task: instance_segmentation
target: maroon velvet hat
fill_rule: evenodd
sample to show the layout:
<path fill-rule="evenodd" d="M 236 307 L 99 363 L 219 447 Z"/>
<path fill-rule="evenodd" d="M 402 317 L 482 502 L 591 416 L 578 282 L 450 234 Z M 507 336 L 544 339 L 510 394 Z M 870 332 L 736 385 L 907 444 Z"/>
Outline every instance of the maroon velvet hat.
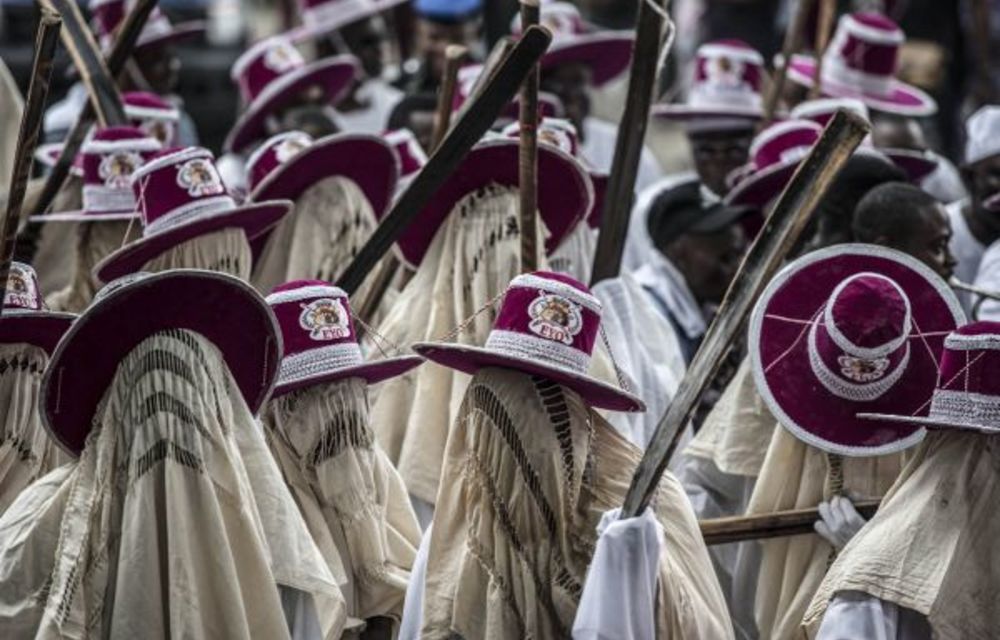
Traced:
<path fill-rule="evenodd" d="M 82 201 L 84 209 L 31 216 L 30 222 L 73 222 L 126 220 L 138 217 L 135 197 L 130 183 L 132 175 L 161 148 L 161 143 L 135 127 L 127 126 L 100 127 L 83 145 L 81 154 L 83 171 Z"/>
<path fill-rule="evenodd" d="M 136 48 L 161 46 L 197 36 L 205 32 L 207 24 L 203 21 L 192 21 L 173 25 L 158 7 L 154 7 L 143 28 L 136 43 Z M 92 0 L 88 7 L 92 15 L 92 27 L 102 49 L 110 50 L 119 27 L 135 3 L 131 0 Z"/>
<path fill-rule="evenodd" d="M 293 30 L 288 36 L 295 42 L 322 36 L 355 22 L 393 8 L 407 0 L 296 0 L 302 26 Z"/>
<path fill-rule="evenodd" d="M 76 316 L 76 314 L 52 312 L 47 309 L 38 284 L 36 272 L 31 266 L 18 262 L 12 262 L 10 266 L 2 314 L 0 314 L 0 344 L 14 344 L 23 343 L 40 347 L 50 355 L 63 335 L 69 328 Z"/>
<path fill-rule="evenodd" d="M 891 413 L 916 414 L 925 408 L 937 378 L 938 364 L 944 337 L 965 321 L 961 306 L 950 287 L 924 264 L 901 252 L 872 245 L 844 244 L 813 252 L 786 266 L 769 285 L 753 310 L 749 334 L 750 363 L 758 391 L 782 426 L 808 444 L 831 453 L 850 456 L 880 455 L 900 451 L 923 438 L 923 430 L 910 425 L 877 424 L 857 417 L 861 413 Z"/>
<path fill-rule="evenodd" d="M 276 317 L 283 336 L 284 350 L 278 380 L 273 395 L 277 397 L 302 388 L 349 378 L 362 378 L 369 384 L 374 384 L 407 372 L 424 362 L 419 356 L 409 355 L 367 362 L 363 359 L 356 332 L 348 296 L 344 291 L 323 281 L 299 280 L 280 285 L 267 297 L 267 301 Z"/>
<path fill-rule="evenodd" d="M 358 60 L 350 55 L 335 56 L 307 63 L 286 35 L 270 37 L 256 44 L 238 58 L 234 64 L 231 76 L 238 86 L 245 109 L 228 135 L 224 145 L 226 151 L 240 152 L 264 134 L 266 120 L 271 114 L 296 101 L 304 92 L 319 90 L 322 103 L 335 105 L 350 88 L 359 71 Z"/>
<path fill-rule="evenodd" d="M 763 56 L 743 40 L 732 39 L 709 42 L 700 46 L 696 52 L 694 76 L 685 104 L 664 104 L 655 106 L 652 112 L 655 117 L 678 121 L 708 120 L 725 122 L 732 121 L 736 126 L 751 127 L 763 116 L 762 95 L 762 83 L 765 75 Z"/>
<path fill-rule="evenodd" d="M 459 114 L 463 109 L 475 90 L 485 65 L 479 63 L 465 64 L 459 69 L 456 79 L 456 85 L 452 100 L 452 113 Z M 551 93 L 539 92 L 537 97 L 538 103 L 539 118 L 563 117 L 565 109 L 560 99 Z M 506 104 L 498 118 L 498 123 L 505 124 L 519 120 L 519 94 Z M 458 119 L 453 115 L 453 121 Z"/>
<path fill-rule="evenodd" d="M 97 408 L 122 359 L 146 337 L 170 329 L 186 329 L 200 334 L 218 347 L 250 411 L 256 413 L 268 396 L 276 379 L 282 350 L 281 336 L 274 317 L 265 301 L 249 284 L 229 275 L 201 270 L 178 269 L 155 274 L 138 273 L 106 285 L 58 344 L 42 380 L 43 421 L 51 434 L 67 452 L 76 456 L 82 451 Z"/>
<path fill-rule="evenodd" d="M 428 162 L 428 157 L 413 132 L 409 129 L 404 128 L 385 132 L 382 137 L 395 151 L 399 164 L 400 176 L 396 186 L 396 194 L 401 193 L 410 182 Z"/>
<path fill-rule="evenodd" d="M 896 23 L 884 15 L 876 12 L 860 12 L 842 16 L 825 54 L 822 69 L 822 90 L 825 95 L 860 99 L 869 107 L 876 110 L 908 116 L 924 116 L 933 114 L 937 109 L 935 101 L 924 92 L 895 78 L 900 48 L 905 40 L 905 35 Z M 807 56 L 792 55 L 787 72 L 788 79 L 807 87 L 813 87 L 816 71 L 816 59 Z"/>
<path fill-rule="evenodd" d="M 519 184 L 518 158 L 519 144 L 517 140 L 499 137 L 479 142 L 469 153 L 460 165 L 437 191 L 420 214 L 420 224 L 410 224 L 396 243 L 404 262 L 414 269 L 419 265 L 439 228 L 459 201 L 467 195 L 488 185 L 515 186 Z M 552 145 L 539 145 L 538 160 L 538 206 L 540 215 L 551 235 L 546 239 L 546 251 L 554 250 L 589 211 L 593 200 L 593 187 L 582 165 L 569 155 Z"/>
<path fill-rule="evenodd" d="M 806 157 L 821 135 L 823 129 L 817 124 L 807 120 L 788 120 L 771 125 L 755 136 L 749 151 L 750 159 L 748 163 L 732 172 L 736 179 L 725 199 L 726 204 L 737 205 L 750 205 L 763 211 L 771 200 L 780 194 L 802 160 Z"/>
<path fill-rule="evenodd" d="M 102 282 L 108 282 L 139 270 L 150 260 L 187 240 L 226 228 L 241 228 L 250 242 L 270 230 L 291 210 L 292 203 L 288 201 L 266 201 L 238 207 L 227 193 L 216 168 L 210 151 L 197 147 L 164 151 L 132 174 L 132 188 L 139 206 L 143 228 L 142 237 L 109 255 L 95 267 L 94 273 Z"/>
<path fill-rule="evenodd" d="M 946 338 L 940 361 L 937 386 L 930 397 L 910 414 L 862 413 L 860 418 L 937 429 L 960 429 L 991 433 L 1000 433 L 1000 370 L 1000 323 L 982 321 L 960 327 Z"/>
<path fill-rule="evenodd" d="M 542 58 L 541 65 L 543 69 L 551 68 L 570 63 L 584 64 L 591 69 L 593 85 L 599 87 L 621 75 L 630 66 L 635 32 L 631 30 L 616 31 L 598 30 L 584 21 L 577 7 L 568 2 L 545 0 L 540 5 L 540 23 L 552 33 L 552 43 Z M 511 30 L 516 36 L 521 32 L 519 16 L 515 16 Z"/>
<path fill-rule="evenodd" d="M 546 378 L 574 390 L 589 406 L 618 411 L 645 412 L 645 404 L 632 393 L 591 377 L 588 372 L 594 345 L 599 334 L 602 308 L 600 303 L 583 284 L 565 275 L 548 272 L 535 272 L 514 277 L 506 291 L 495 323 L 483 347 L 446 343 L 417 343 L 413 347 L 417 353 L 436 363 L 471 374 L 488 367 L 507 368 Z"/>

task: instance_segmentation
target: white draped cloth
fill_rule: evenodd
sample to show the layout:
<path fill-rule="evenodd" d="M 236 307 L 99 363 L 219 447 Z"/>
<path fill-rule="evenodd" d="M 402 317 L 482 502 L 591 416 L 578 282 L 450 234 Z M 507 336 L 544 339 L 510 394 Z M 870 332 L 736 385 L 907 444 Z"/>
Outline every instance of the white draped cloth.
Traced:
<path fill-rule="evenodd" d="M 89 305 L 101 284 L 91 270 L 108 255 L 139 236 L 141 224 L 137 221 L 102 221 L 82 223 L 47 223 L 42 233 L 36 269 L 42 282 L 47 281 L 49 272 L 64 267 L 62 260 L 56 259 L 56 255 L 74 255 L 66 250 L 65 238 L 59 232 L 71 229 L 75 232 L 75 257 L 70 270 L 71 274 L 69 282 L 61 289 L 47 296 L 46 304 L 53 311 L 80 313 Z M 50 229 L 54 233 L 50 243 L 44 242 Z M 69 204 L 75 196 L 64 189 Z M 51 259 L 46 258 L 51 254 Z"/>
<path fill-rule="evenodd" d="M 142 271 L 156 273 L 176 269 L 200 269 L 223 273 L 245 280 L 249 277 L 252 258 L 249 244 L 244 231 L 237 227 L 229 227 L 193 238 L 177 245 L 150 260 L 143 266 Z"/>

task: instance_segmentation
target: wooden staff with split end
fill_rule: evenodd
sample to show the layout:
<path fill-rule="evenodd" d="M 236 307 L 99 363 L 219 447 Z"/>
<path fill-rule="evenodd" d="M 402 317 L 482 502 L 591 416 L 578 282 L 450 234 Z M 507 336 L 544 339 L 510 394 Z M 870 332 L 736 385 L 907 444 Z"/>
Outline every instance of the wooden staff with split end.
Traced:
<path fill-rule="evenodd" d="M 2 313 L 9 271 L 16 242 L 20 218 L 20 210 L 25 194 L 33 158 L 38 142 L 45 103 L 49 90 L 52 67 L 61 26 L 61 21 L 57 14 L 43 9 L 36 36 L 35 51 L 26 103 L 20 124 L 6 209 L 3 220 L 2 235 L 3 242 L 0 257 L 0 313 Z"/>
<path fill-rule="evenodd" d="M 338 280 L 338 285 L 350 295 L 356 291 L 371 270 L 421 211 L 434 193 L 458 166 L 472 148 L 492 125 L 507 104 L 511 101 L 526 75 L 545 52 L 551 40 L 551 35 L 539 26 L 527 30 L 487 83 L 480 95 L 473 100 L 430 158 L 427 164 L 410 183 Z"/>
<path fill-rule="evenodd" d="M 779 65 L 775 70 L 765 98 L 764 107 L 764 114 L 759 126 L 761 130 L 772 122 L 782 95 L 789 65 L 793 54 L 797 53 L 801 48 L 805 30 L 811 12 L 816 0 L 799 0 L 794 17 L 785 34 Z"/>
<path fill-rule="evenodd" d="M 749 540 L 766 539 L 796 535 L 814 533 L 813 525 L 820 517 L 818 508 L 779 511 L 771 513 L 709 519 L 699 521 L 699 526 L 706 545 L 716 545 Z M 854 507 L 862 517 L 869 519 L 874 515 L 880 504 L 879 499 L 855 502 Z"/>
<path fill-rule="evenodd" d="M 62 152 L 57 162 L 49 174 L 31 215 L 41 215 L 49 209 L 68 176 L 73 162 L 94 120 L 95 111 L 92 103 L 88 102 L 83 108 L 65 141 Z M 115 77 L 122 73 L 148 17 L 157 4 L 157 0 L 138 0 L 123 22 L 107 60 L 107 70 Z"/>
<path fill-rule="evenodd" d="M 449 45 L 446 49 L 443 73 L 436 107 L 435 126 L 432 141 L 432 152 L 436 150 L 450 128 L 452 109 L 457 83 L 457 78 L 459 70 L 468 53 L 468 49 L 460 45 Z"/>
<path fill-rule="evenodd" d="M 538 267 L 537 224 L 537 190 L 538 142 L 537 131 L 539 116 L 538 111 L 539 65 L 536 63 L 526 78 L 521 90 L 519 108 L 520 135 L 519 154 L 520 232 L 521 273 L 534 272 Z M 522 29 L 539 24 L 540 18 L 539 0 L 521 0 L 520 12 Z"/>
<path fill-rule="evenodd" d="M 683 428 L 689 421 L 746 318 L 763 290 L 780 267 L 808 222 L 814 209 L 852 153 L 871 128 L 861 117 L 840 110 L 829 122 L 820 139 L 799 166 L 778 200 L 761 231 L 742 262 L 706 335 L 665 414 L 661 419 L 634 475 L 621 513 L 623 518 L 641 514 L 647 506 L 674 451 Z"/>
<path fill-rule="evenodd" d="M 616 277 L 619 272 L 634 194 L 635 184 L 652 102 L 662 43 L 666 34 L 665 47 L 671 46 L 674 29 L 672 22 L 667 18 L 663 0 L 640 0 L 636 22 L 636 38 L 633 48 L 627 98 L 615 147 L 610 175 L 608 180 L 601 226 L 593 261 L 591 286 L 605 279 Z M 659 10 L 653 8 L 654 1 Z"/>
<path fill-rule="evenodd" d="M 63 23 L 62 39 L 87 89 L 101 126 L 121 125 L 126 123 L 124 108 L 117 88 L 108 69 L 105 64 L 98 46 L 80 11 L 79 7 L 74 0 L 39 0 L 41 5 L 56 12 L 61 16 Z"/>
<path fill-rule="evenodd" d="M 822 76 L 825 53 L 829 43 L 836 13 L 836 0 L 819 0 L 819 11 L 814 49 L 815 55 L 815 66 L 813 84 L 809 92 L 809 99 L 816 99 L 822 95 Z"/>

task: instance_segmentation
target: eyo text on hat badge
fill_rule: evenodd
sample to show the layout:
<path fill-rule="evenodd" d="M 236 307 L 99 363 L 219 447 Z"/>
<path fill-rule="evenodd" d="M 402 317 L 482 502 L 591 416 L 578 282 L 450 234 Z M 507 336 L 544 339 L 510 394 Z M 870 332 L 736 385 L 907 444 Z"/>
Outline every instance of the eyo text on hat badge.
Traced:
<path fill-rule="evenodd" d="M 847 378 L 856 382 L 864 383 L 878 380 L 884 376 L 889 366 L 889 358 L 865 359 L 847 355 L 842 355 L 838 357 L 838 363 L 841 368 L 841 373 Z"/>
<path fill-rule="evenodd" d="M 535 334 L 543 338 L 559 342 L 568 345 L 572 344 L 574 338 L 582 328 L 582 315 L 577 305 L 561 295 L 541 293 L 528 307 L 528 313 L 532 319 L 528 328 Z"/>
<path fill-rule="evenodd" d="M 179 167 L 177 179 L 178 185 L 186 190 L 190 196 L 197 197 L 222 194 L 225 190 L 218 172 L 210 162 L 203 158 L 195 158 L 186 162 Z"/>
<path fill-rule="evenodd" d="M 99 168 L 99 175 L 106 187 L 116 189 L 124 189 L 128 187 L 131 175 L 143 162 L 142 157 L 135 151 L 118 151 L 102 156 Z"/>
<path fill-rule="evenodd" d="M 340 300 L 329 298 L 321 298 L 306 304 L 302 304 L 302 311 L 299 318 L 300 326 L 310 332 L 310 338 L 319 341 L 325 341 L 342 339 L 350 336 L 348 312 Z"/>

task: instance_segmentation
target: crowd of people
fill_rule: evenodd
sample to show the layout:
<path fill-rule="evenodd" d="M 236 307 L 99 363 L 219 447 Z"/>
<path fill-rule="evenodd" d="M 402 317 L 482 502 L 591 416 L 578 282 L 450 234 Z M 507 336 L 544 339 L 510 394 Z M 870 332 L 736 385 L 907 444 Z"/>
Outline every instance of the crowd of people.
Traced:
<path fill-rule="evenodd" d="M 540 1 L 540 22 L 552 40 L 539 62 L 538 123 L 523 117 L 517 95 L 402 229 L 356 287 L 343 279 L 412 182 L 430 169 L 450 121 L 471 115 L 493 71 L 482 0 L 298 0 L 285 28 L 249 43 L 230 71 L 242 102 L 219 150 L 198 146 L 201 130 L 175 92 L 182 73 L 172 47 L 205 31 L 153 8 L 119 83 L 125 122 L 93 124 L 49 208 L 35 206 L 90 95 L 85 81 L 49 101 L 0 310 L 0 638 L 534 639 L 959 640 L 1000 635 L 992 491 L 1000 485 L 1000 286 L 1000 109 L 980 83 L 965 95 L 941 95 L 940 73 L 915 73 L 899 1 L 815 4 L 789 58 L 732 36 L 690 43 L 699 2 L 679 2 L 671 87 L 651 106 L 649 134 L 638 154 L 631 209 L 605 201 L 609 182 L 622 173 L 615 140 L 637 125 L 621 118 L 636 31 L 603 27 L 610 9 L 598 2 Z M 778 273 L 764 286 L 641 514 L 622 510 L 637 470 L 707 334 L 746 255 L 791 181 L 839 111 L 851 113 L 871 130 L 826 188 Z M 0 202 L 12 193 L 22 94 L 0 63 Z M 129 0 L 91 0 L 87 10 L 95 41 L 107 53 L 133 5 Z M 519 160 L 525 125 L 537 136 L 537 215 L 525 216 Z M 593 279 L 597 246 L 606 231 L 624 239 L 617 276 Z M 723 518 L 748 525 L 721 545 L 705 537 L 705 522 Z M 400 56 L 398 12 L 410 17 L 412 55 Z M 811 530 L 760 524 L 806 512 Z M 702 17 L 718 32 L 724 10 L 709 6 Z M 951 124 L 962 131 L 957 153 L 945 144 Z M 513 42 L 525 31 L 513 14 L 507 32 Z M 461 59 L 448 104 L 450 62 Z M 938 101 L 959 120 L 941 125 Z"/>

